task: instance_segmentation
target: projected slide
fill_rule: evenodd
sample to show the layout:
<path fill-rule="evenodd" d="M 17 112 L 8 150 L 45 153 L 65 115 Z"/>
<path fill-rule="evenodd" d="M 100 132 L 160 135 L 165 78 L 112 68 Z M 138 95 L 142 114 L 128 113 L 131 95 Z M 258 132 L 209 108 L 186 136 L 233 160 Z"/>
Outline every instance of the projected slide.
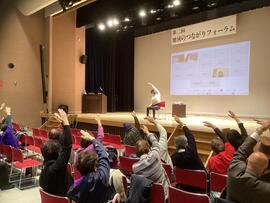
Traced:
<path fill-rule="evenodd" d="M 171 78 L 170 91 L 171 95 L 249 95 L 249 72 L 250 50 L 250 41 L 237 43 L 200 49 L 171 54 Z"/>

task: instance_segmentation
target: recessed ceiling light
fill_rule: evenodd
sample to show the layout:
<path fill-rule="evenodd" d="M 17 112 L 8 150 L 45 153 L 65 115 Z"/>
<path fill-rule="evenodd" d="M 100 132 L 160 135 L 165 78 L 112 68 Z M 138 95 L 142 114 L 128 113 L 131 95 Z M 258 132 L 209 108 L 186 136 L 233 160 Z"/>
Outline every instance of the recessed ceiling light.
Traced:
<path fill-rule="evenodd" d="M 169 8 L 173 8 L 175 6 L 171 4 L 170 4 L 166 7 Z"/>
<path fill-rule="evenodd" d="M 115 26 L 119 25 L 119 20 L 116 18 L 114 18 L 113 21 L 113 25 Z"/>
<path fill-rule="evenodd" d="M 100 31 L 104 31 L 106 28 L 105 24 L 104 23 L 100 23 L 98 24 L 98 28 Z"/>
<path fill-rule="evenodd" d="M 191 9 L 194 10 L 198 10 L 200 8 L 197 6 L 195 6 Z"/>
<path fill-rule="evenodd" d="M 111 19 L 110 18 L 107 22 L 107 26 L 111 28 L 112 26 L 113 28 L 113 20 Z"/>
<path fill-rule="evenodd" d="M 175 6 L 179 6 L 181 4 L 180 0 L 173 0 L 173 5 Z"/>
<path fill-rule="evenodd" d="M 139 12 L 139 16 L 143 18 L 144 16 L 145 18 L 146 14 L 145 10 L 140 10 Z"/>
<path fill-rule="evenodd" d="M 127 16 L 124 20 L 124 22 L 130 22 L 130 20 Z"/>
<path fill-rule="evenodd" d="M 150 12 L 152 14 L 154 14 L 158 11 L 157 10 L 151 9 Z"/>

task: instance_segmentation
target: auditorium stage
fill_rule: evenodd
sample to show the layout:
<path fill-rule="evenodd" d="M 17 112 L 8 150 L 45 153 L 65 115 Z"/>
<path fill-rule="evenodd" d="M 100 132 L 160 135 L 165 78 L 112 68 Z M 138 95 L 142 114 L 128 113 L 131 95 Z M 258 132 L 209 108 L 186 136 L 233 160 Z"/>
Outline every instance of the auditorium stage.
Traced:
<path fill-rule="evenodd" d="M 235 121 L 229 117 L 209 116 L 187 115 L 187 117 L 180 119 L 193 131 L 209 133 L 212 133 L 212 130 L 208 128 L 203 126 L 202 122 L 207 121 L 211 122 L 217 126 L 222 129 L 227 128 L 236 128 L 237 130 L 237 125 Z M 134 120 L 130 113 L 117 112 L 113 113 L 109 113 L 101 114 L 100 115 L 103 125 L 109 126 L 122 127 L 124 123 L 130 123 L 130 124 L 134 123 Z M 161 113 L 160 118 L 156 119 L 159 122 L 165 127 L 168 133 L 172 133 L 177 125 L 173 118 L 169 115 L 162 115 Z M 95 124 L 96 123 L 94 119 L 97 114 L 88 113 L 90 114 L 77 114 L 77 118 L 78 122 L 83 123 Z M 258 126 L 254 120 L 244 118 L 246 119 L 241 119 L 243 122 L 248 132 L 248 133 L 252 133 L 256 128 Z M 138 117 L 141 124 L 146 124 L 150 129 L 155 131 L 155 128 L 144 119 L 146 113 L 137 113 L 137 117 Z"/>

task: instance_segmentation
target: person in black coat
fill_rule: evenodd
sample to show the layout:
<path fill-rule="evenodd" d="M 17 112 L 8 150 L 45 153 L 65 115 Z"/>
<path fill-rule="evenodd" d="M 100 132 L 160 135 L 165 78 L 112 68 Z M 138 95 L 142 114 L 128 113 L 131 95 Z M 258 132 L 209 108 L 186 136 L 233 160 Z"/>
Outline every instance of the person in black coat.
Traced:
<path fill-rule="evenodd" d="M 70 156 L 72 144 L 71 132 L 67 115 L 62 109 L 58 109 L 58 114 L 54 114 L 55 118 L 62 122 L 64 130 L 63 142 L 60 143 L 53 140 L 49 140 L 44 143 L 41 149 L 41 152 L 44 159 L 43 168 L 40 177 L 39 182 L 41 187 L 44 191 L 54 195 L 62 196 L 66 196 L 69 187 L 71 183 L 71 178 L 70 174 L 68 174 L 67 170 L 67 166 Z"/>

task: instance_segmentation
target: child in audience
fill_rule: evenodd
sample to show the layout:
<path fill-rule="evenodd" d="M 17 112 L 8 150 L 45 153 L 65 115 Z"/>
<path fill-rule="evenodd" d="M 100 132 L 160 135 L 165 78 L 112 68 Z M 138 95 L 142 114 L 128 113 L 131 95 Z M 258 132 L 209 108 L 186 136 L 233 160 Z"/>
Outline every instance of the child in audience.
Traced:
<path fill-rule="evenodd" d="M 60 196 L 66 196 L 71 180 L 67 171 L 67 166 L 70 156 L 72 145 L 71 132 L 67 115 L 62 109 L 58 109 L 58 113 L 55 113 L 54 115 L 56 119 L 62 122 L 64 129 L 64 134 L 62 143 L 51 140 L 46 141 L 41 148 L 41 152 L 44 159 L 43 168 L 40 177 L 39 181 L 40 185 L 44 191 L 48 192 L 48 193 Z"/>
<path fill-rule="evenodd" d="M 110 171 L 110 165 L 109 158 L 105 149 L 101 143 L 91 135 L 88 133 L 84 133 L 85 139 L 91 141 L 96 152 L 92 152 L 86 151 L 79 154 L 76 164 L 77 169 L 78 169 L 82 176 L 79 180 L 76 180 L 74 185 L 70 188 L 69 197 L 77 202 L 82 203 L 104 203 L 112 199 L 115 193 L 113 189 L 108 183 Z"/>

